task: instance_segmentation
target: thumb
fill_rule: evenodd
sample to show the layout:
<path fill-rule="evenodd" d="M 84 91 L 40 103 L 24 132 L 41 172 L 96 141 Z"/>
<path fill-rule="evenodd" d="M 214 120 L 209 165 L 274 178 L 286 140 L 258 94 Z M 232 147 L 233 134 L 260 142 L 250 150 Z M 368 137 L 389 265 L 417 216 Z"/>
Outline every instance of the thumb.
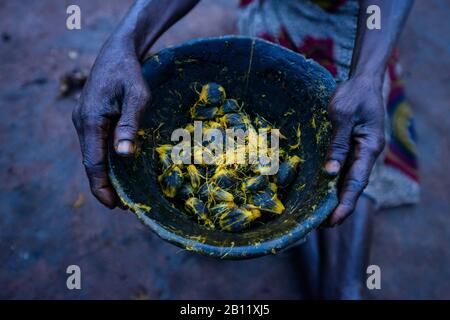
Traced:
<path fill-rule="evenodd" d="M 328 151 L 327 160 L 325 164 L 325 170 L 328 174 L 333 175 L 337 175 L 341 169 L 344 164 L 350 149 L 351 136 L 352 130 L 352 126 L 348 123 L 343 124 L 339 123 L 335 123 L 332 134 L 331 144 Z"/>
<path fill-rule="evenodd" d="M 114 138 L 114 144 L 116 152 L 120 155 L 124 156 L 128 156 L 133 154 L 135 150 L 136 136 L 139 126 L 140 120 L 144 112 L 150 101 L 150 93 L 146 85 L 142 84 L 143 85 L 132 85 L 125 93 L 121 115 L 115 129 Z"/>

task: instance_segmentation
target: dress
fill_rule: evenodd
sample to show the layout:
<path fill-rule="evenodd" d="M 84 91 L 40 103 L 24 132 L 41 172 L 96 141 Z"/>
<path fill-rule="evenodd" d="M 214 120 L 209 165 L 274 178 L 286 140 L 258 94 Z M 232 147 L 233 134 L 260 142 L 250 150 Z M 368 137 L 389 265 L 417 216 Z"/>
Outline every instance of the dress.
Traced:
<path fill-rule="evenodd" d="M 328 70 L 335 78 L 337 82 L 342 82 L 348 78 L 356 35 L 359 6 L 359 2 L 354 0 L 241 0 L 238 21 L 238 27 L 240 34 L 249 36 L 258 37 L 281 45 L 315 60 Z M 420 193 L 416 148 L 416 137 L 411 109 L 410 105 L 405 97 L 400 67 L 397 62 L 398 52 L 394 50 L 388 66 L 383 87 L 386 111 L 386 147 L 378 159 L 369 179 L 369 184 L 363 193 L 372 198 L 375 202 L 378 208 L 391 207 L 418 202 Z"/>

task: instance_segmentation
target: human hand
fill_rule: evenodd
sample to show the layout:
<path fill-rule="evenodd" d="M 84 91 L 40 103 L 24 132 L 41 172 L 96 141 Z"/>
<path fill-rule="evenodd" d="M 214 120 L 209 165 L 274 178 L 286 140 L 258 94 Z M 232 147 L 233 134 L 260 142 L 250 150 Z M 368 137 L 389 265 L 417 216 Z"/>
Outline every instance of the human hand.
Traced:
<path fill-rule="evenodd" d="M 83 90 L 79 103 L 75 108 L 72 115 L 72 119 L 78 134 L 86 173 L 89 179 L 91 191 L 100 202 L 111 209 L 117 206 L 123 207 L 110 182 L 107 171 L 107 162 L 106 157 L 108 136 L 114 134 L 114 144 L 115 150 L 119 155 L 128 156 L 132 155 L 135 149 L 135 136 L 138 129 L 140 119 L 150 100 L 150 93 L 141 73 L 141 67 L 135 50 L 131 42 L 124 39 L 117 39 L 113 37 L 106 42 L 96 60 L 88 80 Z"/>
<path fill-rule="evenodd" d="M 377 158 L 384 147 L 384 108 L 382 96 L 382 83 L 381 78 L 373 77 L 355 76 L 339 85 L 328 107 L 329 117 L 333 127 L 332 142 L 328 152 L 327 161 L 325 165 L 325 171 L 332 176 L 340 173 L 339 202 L 337 206 L 325 222 L 324 226 L 334 226 L 343 222 L 353 211 L 359 197 L 368 183 L 370 174 Z"/>

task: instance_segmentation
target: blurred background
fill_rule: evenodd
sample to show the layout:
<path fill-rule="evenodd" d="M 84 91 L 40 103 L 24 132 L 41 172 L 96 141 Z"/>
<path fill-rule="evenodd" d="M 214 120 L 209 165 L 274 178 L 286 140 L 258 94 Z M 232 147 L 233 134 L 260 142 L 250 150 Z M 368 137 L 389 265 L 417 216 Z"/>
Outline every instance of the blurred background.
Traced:
<path fill-rule="evenodd" d="M 27 1 L 1 0 L 0 5 L 0 105 L 4 114 L 0 118 L 0 299 L 11 299 L 262 299 L 302 298 L 295 250 L 272 256 L 246 261 L 221 261 L 199 256 L 166 243 L 144 228 L 131 213 L 118 210 L 111 211 L 101 206 L 90 193 L 82 165 L 77 136 L 71 122 L 71 112 L 79 93 L 71 90 L 93 63 L 99 49 L 132 2 L 128 0 Z M 380 265 L 382 274 L 382 289 L 365 292 L 365 297 L 371 299 L 450 299 L 450 134 L 450 38 L 450 2 L 445 0 L 416 0 L 399 44 L 407 95 L 414 109 L 419 140 L 420 170 L 423 198 L 419 205 L 386 210 L 376 215 L 371 264 Z M 236 1 L 222 0 L 203 0 L 193 11 L 162 37 L 154 47 L 153 51 L 193 38 L 236 33 Z M 75 2 L 81 7 L 82 30 L 66 30 L 66 7 Z M 65 269 L 72 264 L 80 265 L 82 272 L 82 290 L 67 290 Z"/>

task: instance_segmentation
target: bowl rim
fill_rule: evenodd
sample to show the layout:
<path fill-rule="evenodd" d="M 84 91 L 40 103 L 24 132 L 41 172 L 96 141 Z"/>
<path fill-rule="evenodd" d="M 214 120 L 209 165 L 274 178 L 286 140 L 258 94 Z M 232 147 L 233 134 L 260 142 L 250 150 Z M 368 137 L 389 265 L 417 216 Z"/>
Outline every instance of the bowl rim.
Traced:
<path fill-rule="evenodd" d="M 199 253 L 203 255 L 223 259 L 233 259 L 233 260 L 254 258 L 270 254 L 275 254 L 292 246 L 304 242 L 311 231 L 319 226 L 327 217 L 336 206 L 338 202 L 335 179 L 329 185 L 327 192 L 317 206 L 302 223 L 297 223 L 289 232 L 278 237 L 261 242 L 257 245 L 227 246 L 222 246 L 209 244 L 202 242 L 197 237 L 189 237 L 180 235 L 166 228 L 155 220 L 151 218 L 150 210 L 144 206 L 133 202 L 126 193 L 120 183 L 110 164 L 111 149 L 108 149 L 108 174 L 112 184 L 121 202 L 127 206 L 137 217 L 140 221 L 154 232 L 162 239 L 171 243 L 185 250 Z M 149 59 L 155 55 L 165 51 L 172 51 L 184 46 L 216 41 L 226 41 L 239 39 L 263 42 L 267 44 L 292 53 L 296 53 L 306 61 L 311 62 L 326 71 L 327 70 L 311 59 L 308 59 L 301 55 L 291 50 L 260 38 L 235 35 L 228 36 L 210 37 L 193 39 L 176 46 L 164 48 L 145 59 L 142 65 Z"/>

